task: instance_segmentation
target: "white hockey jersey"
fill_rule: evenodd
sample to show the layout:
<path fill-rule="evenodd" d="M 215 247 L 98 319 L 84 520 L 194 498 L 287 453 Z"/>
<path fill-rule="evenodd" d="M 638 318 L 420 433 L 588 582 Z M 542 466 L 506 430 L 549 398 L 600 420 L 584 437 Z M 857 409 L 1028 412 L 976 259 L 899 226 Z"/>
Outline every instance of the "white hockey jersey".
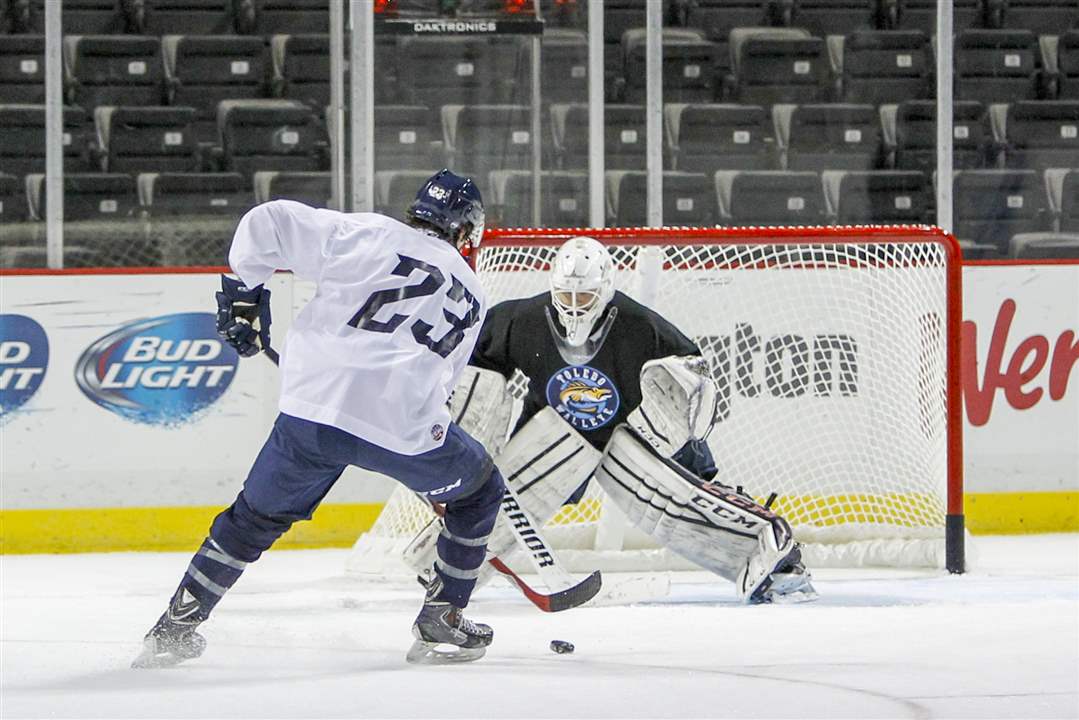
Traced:
<path fill-rule="evenodd" d="M 486 301 L 478 279 L 454 247 L 442 240 L 383 215 L 371 213 L 347 214 L 282 199 L 257 206 L 243 217 L 234 235 L 229 257 L 230 266 L 248 288 L 265 283 L 278 268 L 317 283 L 316 294 L 294 321 L 281 350 L 281 381 L 280 410 L 285 414 L 336 427 L 395 452 L 412 456 L 441 446 L 450 420 L 446 402 L 471 354 L 486 312 Z"/>

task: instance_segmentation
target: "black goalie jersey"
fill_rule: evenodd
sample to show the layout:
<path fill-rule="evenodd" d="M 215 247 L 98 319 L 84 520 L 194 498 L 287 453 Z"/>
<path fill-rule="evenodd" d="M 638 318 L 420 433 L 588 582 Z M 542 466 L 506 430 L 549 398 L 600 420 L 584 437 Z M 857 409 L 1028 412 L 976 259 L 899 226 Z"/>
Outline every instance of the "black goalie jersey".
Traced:
<path fill-rule="evenodd" d="M 499 372 L 508 379 L 518 369 L 530 380 L 518 428 L 548 404 L 601 452 L 615 429 L 641 402 L 639 378 L 643 363 L 668 356 L 700 355 L 698 347 L 663 317 L 620 292 L 616 292 L 595 327 L 600 327 L 614 308 L 617 312 L 608 334 L 594 357 L 585 363 L 572 364 L 563 359 L 546 316 L 557 317 L 547 292 L 530 298 L 503 302 L 490 308 L 470 362 L 478 367 Z M 709 478 L 716 473 L 705 443 L 691 443 L 675 456 L 675 460 L 704 477 Z"/>

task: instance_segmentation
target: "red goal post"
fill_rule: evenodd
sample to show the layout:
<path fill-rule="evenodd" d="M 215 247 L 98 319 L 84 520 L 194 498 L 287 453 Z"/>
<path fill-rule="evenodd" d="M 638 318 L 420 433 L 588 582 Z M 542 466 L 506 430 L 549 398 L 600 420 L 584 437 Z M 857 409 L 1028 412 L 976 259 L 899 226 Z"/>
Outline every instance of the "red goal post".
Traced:
<path fill-rule="evenodd" d="M 921 226 L 860 226 L 854 227 L 534 229 L 489 229 L 476 258 L 476 270 L 488 294 L 488 305 L 546 291 L 550 260 L 558 246 L 571 237 L 587 234 L 610 248 L 616 266 L 616 288 L 656 310 L 699 344 L 721 390 L 719 420 L 709 440 L 719 471 L 717 481 L 742 486 L 759 498 L 777 492 L 776 508 L 791 521 L 797 538 L 807 543 L 809 564 L 942 566 L 953 572 L 964 572 L 962 420 L 959 366 L 961 314 L 961 253 L 956 239 L 936 228 Z M 646 570 L 662 566 L 646 539 L 636 538 L 595 487 L 579 505 L 567 507 L 548 527 L 548 534 L 573 552 L 585 553 L 581 566 Z M 396 492 L 373 529 L 359 540 L 350 567 L 363 570 L 372 556 L 398 552 L 388 547 L 411 538 L 419 509 Z M 638 549 L 650 559 L 626 561 Z"/>

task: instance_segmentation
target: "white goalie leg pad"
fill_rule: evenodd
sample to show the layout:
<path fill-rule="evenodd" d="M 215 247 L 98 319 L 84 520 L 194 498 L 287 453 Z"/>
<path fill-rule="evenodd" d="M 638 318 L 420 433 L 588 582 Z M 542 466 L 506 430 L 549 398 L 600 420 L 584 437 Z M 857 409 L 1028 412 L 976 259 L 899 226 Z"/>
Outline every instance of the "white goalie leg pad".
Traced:
<path fill-rule="evenodd" d="M 449 400 L 449 413 L 454 422 L 485 447 L 492 457 L 497 457 L 507 440 L 513 407 L 513 397 L 508 393 L 506 380 L 500 373 L 471 366 L 466 366 Z"/>
<path fill-rule="evenodd" d="M 627 421 L 640 437 L 664 457 L 671 457 L 691 439 L 704 439 L 709 433 L 715 421 L 718 398 L 716 386 L 708 368 L 707 361 L 698 356 L 671 356 L 646 362 L 640 371 L 641 404 L 629 414 Z"/>
<path fill-rule="evenodd" d="M 546 407 L 534 416 L 514 435 L 495 459 L 495 464 L 502 473 L 506 483 L 533 520 L 541 527 L 554 517 L 566 499 L 593 474 L 603 455 L 594 448 L 571 426 L 559 417 L 553 408 Z M 441 519 L 435 518 L 406 548 L 404 556 L 407 563 L 419 572 L 429 570 L 435 559 L 437 538 L 441 530 Z M 516 539 L 509 527 L 505 503 L 488 542 L 488 554 L 503 557 L 515 549 Z M 478 585 L 482 584 L 495 573 L 486 563 L 481 569 Z"/>
<path fill-rule="evenodd" d="M 782 558 L 794 548 L 788 524 L 766 508 L 724 486 L 703 481 L 671 461 L 663 459 L 643 444 L 626 425 L 615 430 L 607 446 L 596 476 L 605 491 L 638 527 L 681 556 L 737 584 L 742 597 L 749 597 Z M 766 566 L 768 572 L 757 578 Z"/>

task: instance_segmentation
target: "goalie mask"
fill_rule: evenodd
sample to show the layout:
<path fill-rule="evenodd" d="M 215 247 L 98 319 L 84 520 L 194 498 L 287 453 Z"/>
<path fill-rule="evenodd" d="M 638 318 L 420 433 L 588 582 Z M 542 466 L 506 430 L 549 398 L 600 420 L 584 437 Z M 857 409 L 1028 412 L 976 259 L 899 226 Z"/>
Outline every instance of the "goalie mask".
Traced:
<path fill-rule="evenodd" d="M 569 239 L 558 251 L 553 261 L 550 279 L 551 301 L 564 334 L 556 326 L 548 311 L 547 318 L 563 359 L 573 364 L 584 364 L 598 352 L 616 314 L 616 309 L 612 309 L 598 330 L 596 325 L 613 297 L 613 260 L 605 247 L 594 239 L 582 236 Z"/>

